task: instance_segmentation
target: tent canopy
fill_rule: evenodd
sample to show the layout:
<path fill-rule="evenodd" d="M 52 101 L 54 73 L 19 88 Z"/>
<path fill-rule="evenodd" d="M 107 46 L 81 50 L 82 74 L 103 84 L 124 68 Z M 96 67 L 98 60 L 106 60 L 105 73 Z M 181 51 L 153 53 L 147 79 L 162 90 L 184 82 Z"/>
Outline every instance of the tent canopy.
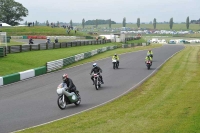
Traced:
<path fill-rule="evenodd" d="M 2 24 L 2 27 L 7 26 L 12 26 L 6 23 L 1 23 L 0 24 Z"/>

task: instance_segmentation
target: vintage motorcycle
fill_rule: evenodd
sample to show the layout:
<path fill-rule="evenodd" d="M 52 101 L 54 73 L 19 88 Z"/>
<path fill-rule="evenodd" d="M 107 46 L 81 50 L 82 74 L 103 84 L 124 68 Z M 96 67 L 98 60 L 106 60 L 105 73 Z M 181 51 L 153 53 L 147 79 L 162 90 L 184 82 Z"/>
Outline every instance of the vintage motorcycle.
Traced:
<path fill-rule="evenodd" d="M 94 73 L 93 75 L 94 79 L 94 84 L 97 91 L 101 86 L 101 80 L 99 74 L 100 73 Z"/>
<path fill-rule="evenodd" d="M 68 104 L 72 104 L 74 103 L 75 105 L 79 105 L 81 102 L 81 95 L 80 97 L 78 90 L 77 93 L 72 92 L 71 93 L 67 87 L 66 83 L 62 83 L 58 85 L 57 90 L 58 97 L 57 102 L 58 106 L 61 110 L 65 109 Z"/>

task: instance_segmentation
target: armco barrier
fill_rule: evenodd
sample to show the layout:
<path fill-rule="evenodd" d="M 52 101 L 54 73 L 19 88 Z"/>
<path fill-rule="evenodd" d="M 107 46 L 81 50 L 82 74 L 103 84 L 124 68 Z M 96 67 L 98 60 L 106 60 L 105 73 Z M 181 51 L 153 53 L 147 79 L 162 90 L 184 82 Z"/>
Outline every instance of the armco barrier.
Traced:
<path fill-rule="evenodd" d="M 41 67 L 33 69 L 28 70 L 21 72 L 8 75 L 1 77 L 0 78 L 0 86 L 3 85 L 9 84 L 12 83 L 25 79 L 32 77 L 41 75 L 46 73 L 46 66 L 42 66 L 44 67 Z"/>
<path fill-rule="evenodd" d="M 11 74 L 9 75 L 3 76 L 3 85 L 9 84 L 15 82 L 20 81 L 20 74 L 18 73 L 13 73 L 15 74 Z"/>
<path fill-rule="evenodd" d="M 3 85 L 3 77 L 0 77 L 0 86 Z"/>
<path fill-rule="evenodd" d="M 35 73 L 34 69 L 30 69 L 32 70 L 22 71 L 24 72 L 19 72 L 20 76 L 20 80 L 22 80 L 32 77 L 36 76 L 35 75 Z"/>
<path fill-rule="evenodd" d="M 46 73 L 46 66 L 41 67 L 33 69 L 35 70 L 35 76 L 38 76 Z"/>

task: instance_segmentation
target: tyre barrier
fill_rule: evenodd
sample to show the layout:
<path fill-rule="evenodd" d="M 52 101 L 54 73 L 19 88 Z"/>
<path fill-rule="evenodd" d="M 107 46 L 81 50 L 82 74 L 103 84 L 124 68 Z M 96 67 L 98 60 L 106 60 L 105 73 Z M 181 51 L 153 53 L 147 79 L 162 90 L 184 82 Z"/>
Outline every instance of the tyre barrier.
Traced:
<path fill-rule="evenodd" d="M 65 66 L 69 65 L 80 60 L 88 58 L 95 55 L 106 51 L 111 50 L 118 48 L 117 46 L 107 46 L 109 47 L 105 47 L 98 49 L 97 49 L 87 52 L 78 54 L 74 56 L 69 57 L 62 59 L 57 60 L 48 62 L 46 64 L 47 72 L 56 71 L 54 70 L 60 69 Z"/>

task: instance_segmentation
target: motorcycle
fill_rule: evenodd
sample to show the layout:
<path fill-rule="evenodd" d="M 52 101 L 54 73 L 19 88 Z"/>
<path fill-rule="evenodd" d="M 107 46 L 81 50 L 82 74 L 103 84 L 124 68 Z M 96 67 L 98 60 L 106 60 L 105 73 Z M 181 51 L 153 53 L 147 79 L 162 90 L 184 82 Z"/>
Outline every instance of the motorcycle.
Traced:
<path fill-rule="evenodd" d="M 73 92 L 70 92 L 68 88 L 67 87 L 66 83 L 62 83 L 58 85 L 57 90 L 58 97 L 57 101 L 58 107 L 62 110 L 66 108 L 67 104 L 71 104 L 75 103 L 73 104 L 78 105 L 81 103 L 81 98 L 77 90 L 77 94 Z"/>
<path fill-rule="evenodd" d="M 101 86 L 101 80 L 99 74 L 100 73 L 95 73 L 93 74 L 94 78 L 94 84 L 97 91 Z"/>
<path fill-rule="evenodd" d="M 113 68 L 114 70 L 116 68 L 117 70 L 119 66 L 119 62 L 117 60 L 113 59 L 112 58 Z"/>
<path fill-rule="evenodd" d="M 148 60 L 146 62 L 147 69 L 149 70 L 151 66 L 151 62 L 152 61 Z"/>

